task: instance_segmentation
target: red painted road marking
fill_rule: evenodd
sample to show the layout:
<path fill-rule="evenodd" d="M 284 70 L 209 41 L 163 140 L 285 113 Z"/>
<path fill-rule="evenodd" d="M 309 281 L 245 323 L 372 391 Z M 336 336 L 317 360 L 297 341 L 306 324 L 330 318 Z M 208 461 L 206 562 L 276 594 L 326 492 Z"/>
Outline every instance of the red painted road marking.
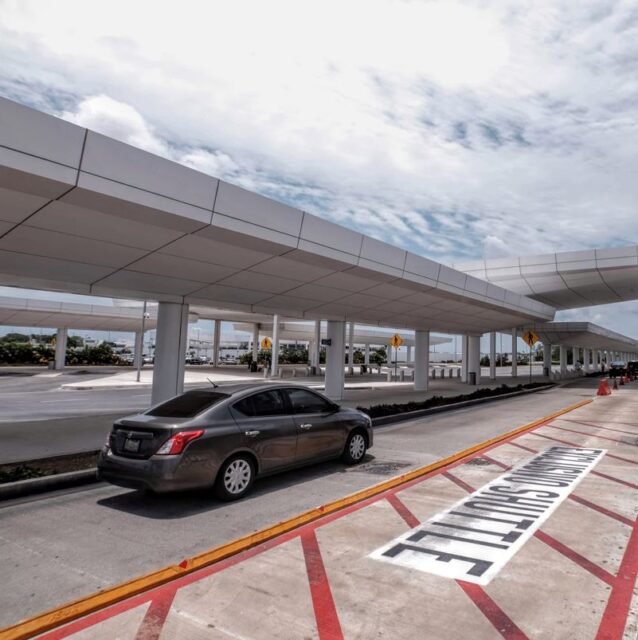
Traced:
<path fill-rule="evenodd" d="M 609 441 L 626 445 L 631 446 L 630 443 L 625 442 L 622 440 L 605 436 L 598 435 L 564 427 L 562 427 L 552 424 L 546 424 L 545 427 L 573 433 L 585 436 L 589 438 L 594 438 Z"/>
<path fill-rule="evenodd" d="M 541 530 L 534 532 L 534 536 L 581 567 L 608 584 L 613 586 L 615 578 L 615 576 L 578 553 L 566 545 Z"/>
<path fill-rule="evenodd" d="M 583 448 L 583 445 L 538 433 L 534 433 L 535 436 L 540 437 L 573 447 L 579 448 Z M 633 460 L 629 459 L 607 452 L 606 457 L 633 464 L 638 465 L 638 461 Z"/>
<path fill-rule="evenodd" d="M 176 591 L 174 588 L 164 590 L 155 595 L 138 630 L 135 640 L 157 640 L 159 639 L 173 602 Z"/>
<path fill-rule="evenodd" d="M 480 456 L 489 462 L 498 466 L 505 470 L 508 470 L 512 468 L 512 466 L 501 462 L 489 456 L 485 455 L 482 455 L 484 456 Z"/>
<path fill-rule="evenodd" d="M 442 475 L 469 493 L 472 493 L 476 490 L 459 478 L 448 472 L 444 472 Z"/>
<path fill-rule="evenodd" d="M 591 474 L 595 475 L 602 478 L 618 483 L 634 489 L 638 490 L 638 485 L 618 478 L 609 475 L 598 471 L 591 471 Z"/>
<path fill-rule="evenodd" d="M 393 494 L 386 498 L 388 502 L 392 505 L 397 512 L 404 520 L 410 528 L 415 528 L 421 523 L 399 498 L 397 495 Z"/>
<path fill-rule="evenodd" d="M 513 441 L 509 443 L 509 444 L 529 452 L 534 453 L 538 453 L 539 451 L 535 449 L 522 445 L 516 442 Z"/>
<path fill-rule="evenodd" d="M 634 524 L 633 531 L 626 549 L 614 584 L 596 636 L 596 640 L 621 640 L 629 613 L 634 587 L 638 573 L 638 518 Z"/>
<path fill-rule="evenodd" d="M 458 580 L 457 583 L 490 622 L 506 640 L 527 640 L 528 636 L 526 636 L 485 591 L 482 586 Z"/>
<path fill-rule="evenodd" d="M 634 431 L 634 432 L 627 431 L 604 426 L 593 423 L 563 418 L 561 416 L 560 421 L 566 421 L 570 423 L 578 424 L 595 428 L 621 433 L 628 435 L 638 436 L 638 432 Z"/>
<path fill-rule="evenodd" d="M 501 634 L 507 640 L 527 640 L 527 637 L 484 590 L 481 586 L 458 580 L 456 582 L 490 622 Z M 395 495 L 387 496 L 387 501 L 392 505 L 410 528 L 414 528 L 420 524 L 420 522 L 404 503 Z"/>
<path fill-rule="evenodd" d="M 628 518 L 589 501 L 579 496 L 571 494 L 568 498 L 582 505 L 592 509 L 631 527 L 633 526 L 633 522 Z"/>
<path fill-rule="evenodd" d="M 343 635 L 327 575 L 325 569 L 315 531 L 311 530 L 301 535 L 301 539 L 311 593 L 317 627 L 320 640 L 343 640 Z"/>

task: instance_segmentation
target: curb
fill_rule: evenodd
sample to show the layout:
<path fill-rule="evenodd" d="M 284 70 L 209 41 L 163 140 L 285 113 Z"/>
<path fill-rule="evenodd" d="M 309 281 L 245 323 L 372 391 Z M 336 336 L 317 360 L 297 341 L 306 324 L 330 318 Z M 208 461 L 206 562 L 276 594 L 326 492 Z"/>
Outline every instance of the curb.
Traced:
<path fill-rule="evenodd" d="M 84 470 L 64 473 L 0 484 L 0 501 L 2 501 L 34 494 L 93 483 L 98 481 L 96 467 Z"/>
<path fill-rule="evenodd" d="M 0 630 L 0 640 L 27 640 L 45 632 L 62 626 L 74 620 L 122 601 L 232 556 L 335 512 L 430 473 L 455 462 L 469 457 L 497 443 L 540 426 L 559 416 L 591 403 L 593 399 L 586 399 L 548 415 L 449 456 L 349 495 L 335 501 L 306 511 L 276 524 L 226 543 L 184 560 L 178 564 L 167 566 L 159 570 L 92 594 L 44 612 Z"/>
<path fill-rule="evenodd" d="M 505 394 L 482 398 L 478 398 L 425 409 L 379 417 L 372 419 L 372 427 L 380 427 L 421 417 L 464 408 L 476 405 L 490 402 L 543 391 L 556 387 L 556 383 L 548 383 L 547 385 L 532 389 L 526 389 Z"/>

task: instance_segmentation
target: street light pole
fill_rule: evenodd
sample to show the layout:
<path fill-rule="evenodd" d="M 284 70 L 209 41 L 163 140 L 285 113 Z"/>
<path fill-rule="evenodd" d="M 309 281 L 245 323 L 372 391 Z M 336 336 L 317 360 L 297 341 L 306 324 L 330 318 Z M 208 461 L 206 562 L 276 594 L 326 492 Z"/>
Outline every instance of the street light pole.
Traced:
<path fill-rule="evenodd" d="M 143 306 L 143 311 L 141 323 L 141 329 L 142 351 L 137 364 L 136 381 L 140 382 L 141 373 L 141 369 L 143 364 L 144 340 L 145 327 L 145 323 L 147 315 L 147 303 L 148 302 L 144 301 Z"/>

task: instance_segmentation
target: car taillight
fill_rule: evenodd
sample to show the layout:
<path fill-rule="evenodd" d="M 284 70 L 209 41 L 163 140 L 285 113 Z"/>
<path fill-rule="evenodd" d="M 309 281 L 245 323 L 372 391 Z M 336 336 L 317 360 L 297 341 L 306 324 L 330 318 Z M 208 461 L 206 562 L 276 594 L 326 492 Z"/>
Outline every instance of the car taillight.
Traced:
<path fill-rule="evenodd" d="M 164 443 L 157 452 L 156 455 L 176 455 L 181 453 L 189 442 L 202 436 L 205 430 L 198 430 L 196 431 L 186 431 L 175 434 Z"/>

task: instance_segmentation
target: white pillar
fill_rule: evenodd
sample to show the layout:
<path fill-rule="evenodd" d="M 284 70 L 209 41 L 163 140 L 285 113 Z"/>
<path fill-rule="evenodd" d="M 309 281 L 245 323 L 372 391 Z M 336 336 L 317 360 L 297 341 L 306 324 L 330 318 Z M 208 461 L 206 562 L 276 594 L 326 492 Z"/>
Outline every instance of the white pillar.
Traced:
<path fill-rule="evenodd" d="M 60 370 L 64 368 L 65 364 L 66 353 L 68 332 L 68 328 L 58 328 L 56 336 L 55 355 L 55 369 Z"/>
<path fill-rule="evenodd" d="M 364 360 L 364 364 L 369 366 L 370 364 L 370 347 L 369 343 L 366 343 L 365 345 Z"/>
<path fill-rule="evenodd" d="M 354 331 L 355 327 L 354 322 L 350 322 L 349 325 L 348 351 L 347 363 L 351 366 L 354 364 Z"/>
<path fill-rule="evenodd" d="M 187 345 L 188 323 L 188 304 L 160 302 L 158 306 L 155 355 L 153 374 L 152 397 L 152 404 L 156 404 L 183 392 L 185 356 Z"/>
<path fill-rule="evenodd" d="M 328 397 L 334 400 L 341 400 L 343 396 L 345 369 L 344 369 L 345 331 L 345 323 L 342 321 L 335 321 L 329 320 L 327 323 L 327 339 L 331 342 L 326 348 L 327 352 L 325 383 L 325 392 Z"/>
<path fill-rule="evenodd" d="M 561 376 L 565 374 L 567 370 L 567 349 L 565 345 L 560 345 L 559 349 L 560 359 L 560 370 Z"/>
<path fill-rule="evenodd" d="M 219 365 L 219 360 L 221 329 L 221 320 L 214 320 L 213 345 L 213 366 L 216 367 Z"/>
<path fill-rule="evenodd" d="M 584 348 L 583 350 L 584 368 L 585 372 L 589 372 L 590 370 L 590 350 Z"/>
<path fill-rule="evenodd" d="M 252 360 L 257 363 L 260 345 L 259 338 L 259 324 L 254 322 L 253 326 L 252 339 Z"/>
<path fill-rule="evenodd" d="M 273 330 L 272 343 L 271 366 L 271 376 L 276 377 L 279 372 L 278 360 L 279 356 L 279 328 L 279 315 L 275 314 L 273 317 Z"/>
<path fill-rule="evenodd" d="M 543 342 L 543 366 L 547 371 L 547 375 L 551 377 L 551 353 L 552 351 L 551 344 L 547 342 Z"/>
<path fill-rule="evenodd" d="M 135 333 L 134 352 L 133 365 L 136 369 L 142 363 L 143 351 L 143 332 L 139 331 Z"/>
<path fill-rule="evenodd" d="M 518 334 L 516 327 L 512 329 L 512 377 L 515 378 L 517 377 L 517 366 Z"/>
<path fill-rule="evenodd" d="M 407 348 L 407 361 L 408 363 L 412 362 L 412 346 L 408 345 Z"/>
<path fill-rule="evenodd" d="M 468 335 L 461 335 L 461 381 L 465 383 L 467 382 L 468 364 Z"/>
<path fill-rule="evenodd" d="M 490 332 L 490 354 L 489 358 L 490 362 L 490 380 L 496 380 L 496 332 Z"/>
<path fill-rule="evenodd" d="M 470 383 L 470 373 L 475 373 L 475 383 L 477 386 L 480 382 L 480 336 L 472 335 L 467 337 L 467 382 Z"/>
<path fill-rule="evenodd" d="M 430 333 L 426 330 L 417 330 L 415 331 L 414 388 L 415 391 L 425 391 L 428 387 L 429 361 L 429 343 Z"/>

